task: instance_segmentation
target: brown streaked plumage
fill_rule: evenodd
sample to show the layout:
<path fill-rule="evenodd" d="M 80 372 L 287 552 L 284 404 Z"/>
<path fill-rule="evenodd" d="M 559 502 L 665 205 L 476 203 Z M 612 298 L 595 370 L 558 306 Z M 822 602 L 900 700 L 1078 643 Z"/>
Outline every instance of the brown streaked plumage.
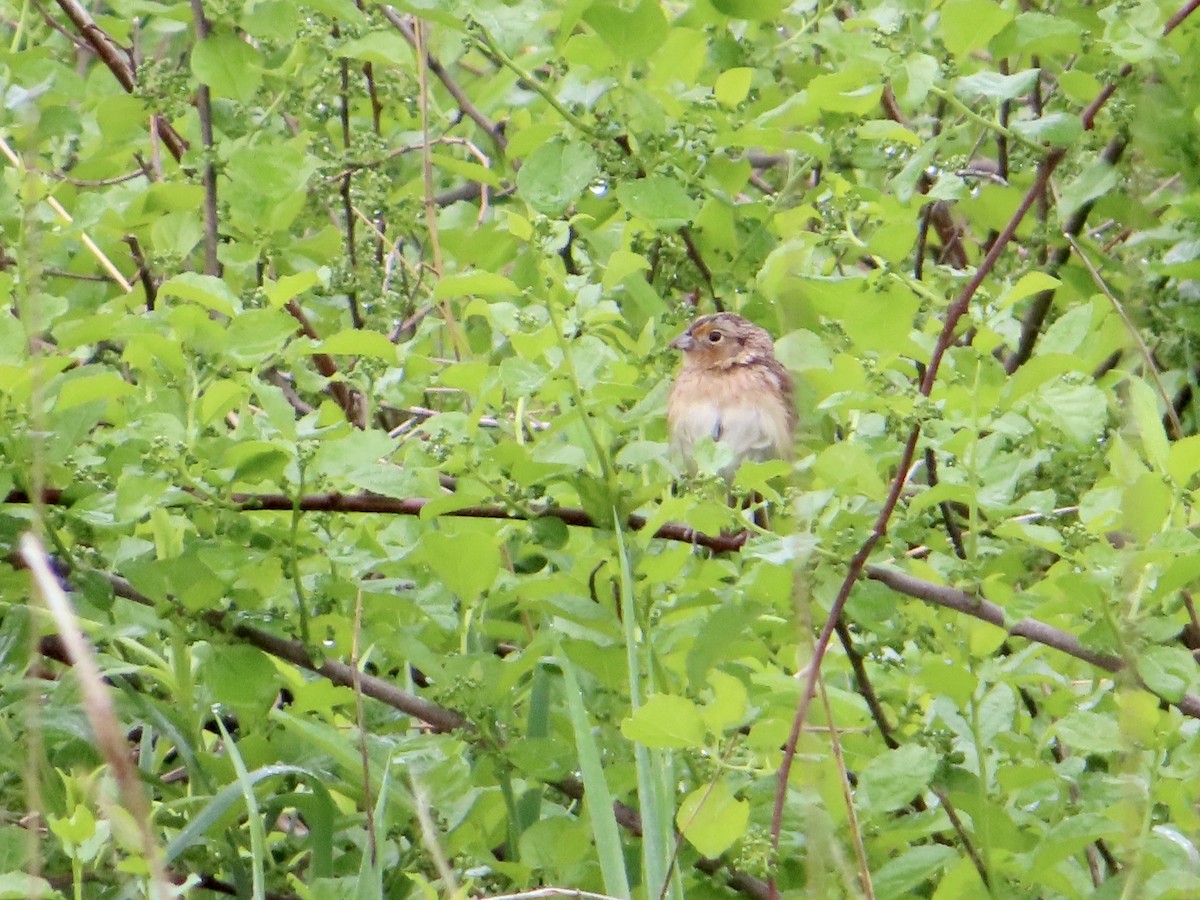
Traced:
<path fill-rule="evenodd" d="M 668 425 L 673 451 L 688 461 L 697 442 L 707 436 L 732 446 L 735 460 L 720 473 L 729 480 L 744 459 L 759 460 L 791 457 L 796 419 L 793 382 L 788 372 L 775 358 L 771 334 L 742 317 L 730 312 L 698 317 L 670 346 L 684 353 L 683 365 L 670 391 L 668 403 Z"/>

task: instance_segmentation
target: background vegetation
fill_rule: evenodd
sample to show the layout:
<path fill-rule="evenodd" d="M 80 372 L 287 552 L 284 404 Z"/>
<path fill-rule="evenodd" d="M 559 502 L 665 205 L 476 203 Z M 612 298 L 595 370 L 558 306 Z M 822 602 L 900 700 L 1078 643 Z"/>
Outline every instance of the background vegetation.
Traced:
<path fill-rule="evenodd" d="M 1200 258 L 1200 35 L 1189 2 L 707 0 L 703 2 L 238 0 L 28 0 L 2 8 L 0 277 L 10 310 L 0 327 L 0 895 L 339 897 L 533 896 L 539 884 L 617 896 L 1184 897 L 1200 895 L 1199 620 L 1188 591 L 1200 575 L 1194 492 L 1200 457 L 1195 406 Z M 769 327 L 799 383 L 802 429 L 797 462 L 743 466 L 736 485 L 772 501 L 774 531 L 742 533 L 749 515 L 727 507 L 714 448 L 703 449 L 701 475 L 682 479 L 666 453 L 663 409 L 675 358 L 665 345 L 693 316 L 723 306 Z"/>

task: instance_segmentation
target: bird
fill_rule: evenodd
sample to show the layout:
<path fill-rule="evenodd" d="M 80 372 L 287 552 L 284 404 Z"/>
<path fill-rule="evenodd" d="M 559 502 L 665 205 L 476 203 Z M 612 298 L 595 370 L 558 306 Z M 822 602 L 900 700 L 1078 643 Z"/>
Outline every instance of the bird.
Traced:
<path fill-rule="evenodd" d="M 690 464 L 696 444 L 706 437 L 732 448 L 732 460 L 719 471 L 728 483 L 743 460 L 791 459 L 797 418 L 792 377 L 775 357 L 771 334 L 738 314 L 720 312 L 697 318 L 668 346 L 683 353 L 683 363 L 668 396 L 667 422 L 673 453 Z"/>

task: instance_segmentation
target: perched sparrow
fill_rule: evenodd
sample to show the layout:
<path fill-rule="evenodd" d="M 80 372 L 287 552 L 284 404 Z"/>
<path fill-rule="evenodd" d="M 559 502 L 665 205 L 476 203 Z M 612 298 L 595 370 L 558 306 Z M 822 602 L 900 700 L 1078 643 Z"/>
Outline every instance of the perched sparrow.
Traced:
<path fill-rule="evenodd" d="M 667 416 L 672 449 L 684 459 L 690 461 L 695 443 L 706 436 L 733 448 L 733 461 L 720 472 L 729 481 L 743 459 L 760 460 L 791 457 L 796 419 L 793 382 L 787 371 L 775 358 L 771 334 L 740 316 L 725 312 L 699 317 L 669 346 L 684 353 L 683 366 L 670 391 Z"/>

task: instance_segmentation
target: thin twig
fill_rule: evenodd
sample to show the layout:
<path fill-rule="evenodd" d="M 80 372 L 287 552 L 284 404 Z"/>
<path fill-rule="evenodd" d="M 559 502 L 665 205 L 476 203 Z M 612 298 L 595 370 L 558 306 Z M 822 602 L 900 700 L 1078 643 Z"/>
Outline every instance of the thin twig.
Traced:
<path fill-rule="evenodd" d="M 859 878 L 864 893 L 868 900 L 873 900 L 875 895 L 865 848 L 859 823 L 857 817 L 851 786 L 833 713 L 823 678 L 818 678 L 818 685 L 823 706 L 829 726 L 831 748 L 847 813 L 847 822 L 851 835 L 859 870 Z"/>
<path fill-rule="evenodd" d="M 79 238 L 104 269 L 126 293 L 132 292 L 133 288 L 120 271 L 84 230 L 79 229 Z M 0 151 L 19 172 L 24 174 L 28 171 L 23 161 L 4 138 L 0 136 Z M 47 194 L 44 200 L 65 223 L 74 225 L 74 219 L 53 195 Z"/>
<path fill-rule="evenodd" d="M 425 50 L 424 59 L 429 71 L 439 79 L 455 101 L 462 113 L 476 123 L 490 138 L 499 155 L 503 156 L 506 146 L 506 140 L 501 127 L 489 119 L 478 109 L 437 58 Z M 400 33 L 402 37 L 420 53 L 423 48 L 418 46 L 418 38 L 414 29 L 390 6 L 382 4 L 381 9 L 384 16 Z"/>
<path fill-rule="evenodd" d="M 204 192 L 204 274 L 216 277 L 222 273 L 218 256 L 218 206 L 212 117 L 211 96 L 208 85 L 202 81 L 197 88 L 196 101 L 204 159 L 202 167 L 202 180 Z M 198 46 L 208 39 L 210 27 L 203 10 L 203 0 L 190 0 Z"/>
<path fill-rule="evenodd" d="M 26 533 L 19 541 L 21 558 L 30 571 L 35 589 L 54 619 L 59 636 L 77 675 L 84 702 L 83 707 L 97 741 L 118 785 L 123 804 L 137 825 L 143 858 L 149 866 L 154 895 L 163 900 L 175 896 L 164 869 L 161 852 L 151 831 L 151 807 L 146 797 L 106 685 L 65 593 L 51 570 L 50 563 L 40 542 L 32 533 Z"/>
<path fill-rule="evenodd" d="M 772 819 L 771 836 L 773 852 L 777 854 L 782 826 L 783 809 L 790 770 L 795 757 L 795 752 L 815 690 L 816 678 L 833 633 L 854 585 L 860 576 L 875 546 L 886 533 L 888 525 L 898 503 L 908 472 L 914 460 L 921 429 L 919 421 L 912 428 L 902 452 L 896 474 L 871 531 L 851 560 L 813 651 L 809 672 L 798 703 L 780 767 Z M 1052 152 L 1039 168 L 1037 178 L 971 278 L 948 309 L 941 333 L 935 345 L 919 389 L 922 396 L 930 396 L 943 358 L 950 346 L 958 323 L 967 310 L 973 297 L 992 270 L 1065 152 Z M 777 896 L 772 876 L 772 897 Z"/>
<path fill-rule="evenodd" d="M 361 640 L 363 603 L 363 593 L 361 587 L 356 591 L 350 658 L 350 667 L 354 675 L 352 688 L 355 700 L 355 711 L 358 743 L 362 773 L 367 835 L 371 866 L 376 867 L 378 860 L 378 848 L 374 804 L 372 793 L 370 763 L 367 742 L 360 666 L 361 662 L 360 644 Z"/>
<path fill-rule="evenodd" d="M 440 279 L 444 271 L 440 244 L 436 205 L 434 197 L 433 170 L 430 148 L 428 64 L 426 45 L 425 23 L 417 19 L 413 30 L 418 66 L 419 109 L 422 135 L 422 163 L 424 194 L 424 208 L 432 259 L 432 267 L 436 278 Z M 457 359 L 468 355 L 469 348 L 459 329 L 449 299 L 442 298 L 439 304 L 450 338 L 450 343 Z"/>
<path fill-rule="evenodd" d="M 355 217 L 353 213 L 352 190 L 353 186 L 352 179 L 353 170 L 348 169 L 342 174 L 340 189 L 343 211 L 345 245 L 351 283 L 346 292 L 353 327 L 360 330 L 365 326 L 359 305 L 355 283 L 358 271 Z M 350 98 L 349 61 L 345 56 L 338 59 L 339 71 L 339 114 L 343 151 L 348 155 L 353 147 L 350 121 Z M 336 21 L 332 27 L 332 36 L 336 39 L 340 37 L 340 31 Z"/>
<path fill-rule="evenodd" d="M 1071 234 L 1063 235 L 1087 270 L 1098 288 L 1111 303 L 1142 356 L 1144 365 L 1155 385 L 1173 431 L 1173 437 L 1177 439 L 1183 435 L 1182 425 L 1175 411 L 1173 402 L 1162 381 L 1152 354 L 1136 326 L 1128 316 L 1123 305 L 1114 294 L 1105 281 L 1099 271 Z"/>
<path fill-rule="evenodd" d="M 56 0 L 75 26 L 79 33 L 127 92 L 132 93 L 136 86 L 136 76 L 132 65 L 128 59 L 128 51 L 124 51 L 103 29 L 96 25 L 88 11 L 76 0 Z M 164 141 L 177 161 L 181 160 L 188 144 L 161 115 L 155 114 L 154 120 Z"/>

